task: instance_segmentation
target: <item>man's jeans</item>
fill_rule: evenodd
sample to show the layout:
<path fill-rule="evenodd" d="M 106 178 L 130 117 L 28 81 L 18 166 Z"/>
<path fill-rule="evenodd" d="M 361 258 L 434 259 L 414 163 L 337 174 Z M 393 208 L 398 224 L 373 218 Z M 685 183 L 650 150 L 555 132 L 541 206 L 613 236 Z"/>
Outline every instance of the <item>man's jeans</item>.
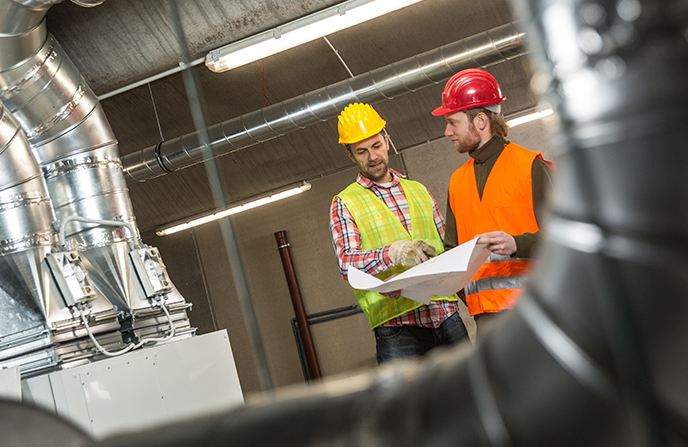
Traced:
<path fill-rule="evenodd" d="M 456 344 L 467 337 L 467 330 L 457 311 L 442 323 L 437 329 L 433 328 L 410 326 L 388 327 L 378 327 L 374 329 L 376 339 L 377 359 L 378 364 L 395 359 L 416 357 L 421 356 L 437 346 Z"/>

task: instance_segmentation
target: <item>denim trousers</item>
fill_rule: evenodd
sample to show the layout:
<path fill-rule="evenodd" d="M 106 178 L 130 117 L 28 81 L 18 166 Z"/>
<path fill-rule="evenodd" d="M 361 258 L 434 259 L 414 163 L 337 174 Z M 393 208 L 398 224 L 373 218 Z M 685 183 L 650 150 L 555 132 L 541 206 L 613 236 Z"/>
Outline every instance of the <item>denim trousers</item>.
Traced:
<path fill-rule="evenodd" d="M 377 360 L 378 364 L 396 359 L 417 357 L 425 354 L 432 349 L 438 346 L 455 344 L 467 338 L 467 330 L 457 311 L 444 321 L 438 328 L 410 326 L 388 327 L 378 327 L 374 329 L 376 340 Z"/>

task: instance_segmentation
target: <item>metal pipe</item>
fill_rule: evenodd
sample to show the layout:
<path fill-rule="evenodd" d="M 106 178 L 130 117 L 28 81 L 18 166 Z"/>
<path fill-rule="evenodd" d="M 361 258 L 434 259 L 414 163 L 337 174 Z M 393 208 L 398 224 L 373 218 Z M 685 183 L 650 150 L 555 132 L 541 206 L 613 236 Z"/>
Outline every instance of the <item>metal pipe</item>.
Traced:
<path fill-rule="evenodd" d="M 12 42 L 8 45 L 3 45 L 0 54 L 0 65 L 5 66 L 11 66 L 25 58 L 27 49 L 38 48 L 45 38 L 45 28 L 39 29 L 49 9 L 55 4 L 60 3 L 64 0 L 5 0 L 0 3 L 0 32 L 3 42 Z"/>
<path fill-rule="evenodd" d="M 94 224 L 100 226 L 105 226 L 118 228 L 127 227 L 131 237 L 135 239 L 136 233 L 133 226 L 127 222 L 111 220 L 99 220 L 89 219 L 77 216 L 69 216 L 64 221 L 60 222 L 59 241 L 61 248 L 66 246 L 65 234 L 67 225 L 72 222 L 81 222 Z"/>
<path fill-rule="evenodd" d="M 309 325 L 311 325 L 334 320 L 359 313 L 363 311 L 356 305 L 351 306 L 306 315 Z M 297 318 L 292 318 L 291 321 L 292 330 L 294 334 L 296 344 L 300 362 L 304 376 L 304 380 L 307 382 L 311 380 L 309 368 L 306 362 L 302 338 L 298 329 L 297 328 Z M 319 316 L 322 318 L 315 318 Z"/>
<path fill-rule="evenodd" d="M 103 220 L 109 220 L 118 217 L 135 227 L 135 219 L 121 168 L 116 139 L 95 95 L 57 41 L 48 34 L 44 17 L 50 7 L 62 0 L 1 0 L 0 10 L 11 14 L 13 20 L 0 21 L 0 98 L 6 108 L 20 124 L 44 173 L 56 216 L 58 220 L 74 215 Z M 121 232 L 79 225 L 69 237 L 75 248 L 86 250 L 93 247 L 128 240 L 136 241 L 138 233 L 127 239 L 120 237 Z M 102 1 L 76 2 L 94 6 Z"/>
<path fill-rule="evenodd" d="M 0 104 L 0 254 L 4 255 L 13 252 L 39 247 L 47 247 L 48 251 L 54 240 L 54 232 L 51 226 L 54 217 L 44 179 L 39 166 L 31 153 L 31 149 L 25 135 L 12 115 Z"/>
<path fill-rule="evenodd" d="M 146 78 L 105 93 L 98 96 L 99 101 L 112 97 L 131 90 L 140 86 L 148 84 L 151 82 L 167 77 L 180 72 L 186 68 L 181 65 L 176 66 L 176 67 Z M 205 62 L 205 58 L 200 58 L 192 61 L 189 65 L 193 66 L 200 65 Z"/>
<path fill-rule="evenodd" d="M 0 315 L 4 316 L 0 329 L 0 339 L 23 337 L 14 351 L 34 350 L 39 345 L 31 338 L 37 330 L 51 362 L 62 364 L 62 354 L 48 351 L 53 349 L 51 339 L 43 336 L 44 328 L 54 331 L 66 320 L 75 318 L 58 298 L 41 263 L 53 245 L 57 249 L 57 236 L 51 222 L 62 222 L 61 242 L 65 249 L 77 251 L 97 290 L 96 297 L 91 303 L 90 314 L 104 319 L 117 318 L 117 312 L 122 311 L 127 315 L 151 306 L 128 275 L 127 254 L 140 241 L 114 134 L 96 97 L 78 70 L 55 39 L 48 33 L 45 16 L 50 7 L 63 0 L 0 0 L 0 178 Z M 102 0 L 74 0 L 81 6 L 97 6 Z M 101 223 L 117 221 L 116 226 L 129 228 L 129 234 L 119 228 L 109 228 Z M 98 324 L 92 331 L 99 334 L 106 326 Z M 65 231 L 65 222 L 74 222 L 69 233 Z M 0 345 L 0 358 L 10 351 Z M 140 317 L 136 323 L 139 327 L 147 323 Z M 48 367 L 54 364 L 47 362 L 37 366 Z M 70 338 L 79 338 L 75 332 Z"/>
<path fill-rule="evenodd" d="M 46 40 L 26 54 L 21 63 L 8 67 L 0 66 L 0 86 L 2 102 L 20 124 L 44 173 L 57 219 L 62 220 L 71 215 L 83 216 L 93 219 L 110 220 L 117 216 L 134 226 L 135 219 L 120 164 L 116 139 L 94 94 L 56 40 L 48 35 Z M 137 239 L 138 235 L 122 239 L 121 232 L 78 225 L 68 237 L 73 240 L 74 248 L 86 249 L 112 242 Z M 7 42 L 0 40 L 0 49 Z M 40 28 L 47 26 L 42 22 Z"/>
<path fill-rule="evenodd" d="M 321 379 L 322 375 L 309 324 L 299 285 L 290 251 L 290 244 L 285 230 L 274 233 L 279 251 L 288 285 L 293 306 L 306 357 L 311 378 L 316 379 Z"/>
<path fill-rule="evenodd" d="M 0 104 L 0 278 L 0 340 L 20 334 L 43 333 L 45 326 L 44 322 L 51 311 L 49 299 L 43 291 L 44 277 L 41 273 L 40 264 L 56 241 L 55 234 L 51 226 L 54 216 L 47 190 L 40 168 L 31 153 L 30 147 L 25 135 L 12 115 Z M 0 347 L 0 359 L 8 355 L 5 350 L 7 343 Z"/>
<path fill-rule="evenodd" d="M 56 221 L 63 221 L 73 215 L 93 220 L 121 220 L 135 230 L 132 234 L 101 226 L 94 226 L 82 221 L 72 226 L 66 235 L 67 249 L 78 250 L 97 286 L 119 310 L 131 308 L 128 272 L 125 257 L 132 245 L 140 245 L 138 231 L 125 179 L 123 175 L 116 139 L 95 94 L 59 44 L 47 31 L 45 15 L 49 8 L 62 0 L 0 0 L 0 11 L 11 12 L 14 21 L 0 19 L 0 26 L 11 32 L 0 33 L 0 99 L 5 108 L 19 123 L 41 168 Z M 80 2 L 94 6 L 101 1 Z M 136 301 L 136 306 L 148 304 Z"/>
<path fill-rule="evenodd" d="M 491 66 L 525 54 L 523 43 L 524 33 L 517 30 L 514 22 L 493 29 L 343 81 L 207 128 L 210 146 L 214 157 L 234 152 L 335 117 L 351 102 L 362 102 L 373 103 L 399 96 L 442 81 L 464 68 Z M 140 182 L 167 174 L 205 161 L 200 133 L 197 131 L 124 156 L 121 161 L 128 180 Z"/>
<path fill-rule="evenodd" d="M 292 329 L 297 347 L 297 350 L 305 382 L 309 382 L 311 379 L 308 366 L 305 358 L 302 340 L 297 325 L 296 318 L 292 318 L 291 323 Z"/>
<path fill-rule="evenodd" d="M 69 96 L 56 92 L 63 83 L 53 81 L 62 79 L 59 69 L 64 61 L 52 45 L 45 46 L 49 39 L 44 18 L 50 7 L 62 0 L 2 0 L 0 4 L 0 122 L 0 260 L 0 313 L 3 317 L 0 326 L 0 340 L 15 340 L 15 345 L 3 343 L 0 354 L 3 359 L 46 346 L 45 353 L 54 359 L 55 353 L 50 354 L 51 332 L 61 321 L 70 320 L 73 316 L 51 289 L 47 273 L 41 266 L 41 262 L 57 243 L 57 236 L 51 224 L 56 220 L 53 204 L 57 202 L 54 185 L 49 186 L 32 146 L 38 134 L 47 133 L 66 121 L 65 116 L 77 109 Z M 90 308 L 94 314 L 111 311 L 113 305 L 99 295 Z M 41 365 L 22 365 L 22 369 L 52 366 L 51 360 Z M 64 76 L 71 81 L 74 76 Z"/>

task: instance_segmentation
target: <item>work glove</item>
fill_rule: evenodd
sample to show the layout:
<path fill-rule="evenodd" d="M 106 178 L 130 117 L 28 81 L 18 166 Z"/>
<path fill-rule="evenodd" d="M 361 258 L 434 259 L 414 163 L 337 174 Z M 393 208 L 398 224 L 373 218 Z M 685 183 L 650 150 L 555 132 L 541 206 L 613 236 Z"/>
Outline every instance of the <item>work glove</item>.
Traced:
<path fill-rule="evenodd" d="M 432 246 L 421 240 L 415 241 L 399 240 L 391 244 L 389 250 L 389 257 L 394 265 L 401 265 L 405 267 L 412 267 L 421 263 L 427 260 L 435 255 L 435 247 Z"/>

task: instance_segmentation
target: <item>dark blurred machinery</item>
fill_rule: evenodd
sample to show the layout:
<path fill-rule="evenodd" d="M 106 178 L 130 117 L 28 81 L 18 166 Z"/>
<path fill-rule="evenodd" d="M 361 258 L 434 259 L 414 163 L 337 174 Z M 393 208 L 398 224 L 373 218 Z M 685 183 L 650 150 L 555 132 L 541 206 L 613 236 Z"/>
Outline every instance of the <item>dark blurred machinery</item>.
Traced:
<path fill-rule="evenodd" d="M 420 363 L 407 363 L 373 374 L 318 387 L 298 396 L 169 427 L 107 440 L 99 445 L 118 446 L 322 445 L 611 446 L 688 445 L 688 360 L 687 301 L 683 298 L 688 284 L 687 247 L 688 184 L 685 142 L 688 59 L 688 9 L 683 1 L 646 1 L 522 0 L 516 5 L 541 70 L 532 84 L 556 106 L 561 126 L 556 138 L 558 174 L 557 194 L 538 270 L 517 307 L 471 351 L 459 347 Z M 89 445 L 87 437 L 60 431 L 75 445 Z M 6 412 L 11 404 L 0 406 Z"/>

